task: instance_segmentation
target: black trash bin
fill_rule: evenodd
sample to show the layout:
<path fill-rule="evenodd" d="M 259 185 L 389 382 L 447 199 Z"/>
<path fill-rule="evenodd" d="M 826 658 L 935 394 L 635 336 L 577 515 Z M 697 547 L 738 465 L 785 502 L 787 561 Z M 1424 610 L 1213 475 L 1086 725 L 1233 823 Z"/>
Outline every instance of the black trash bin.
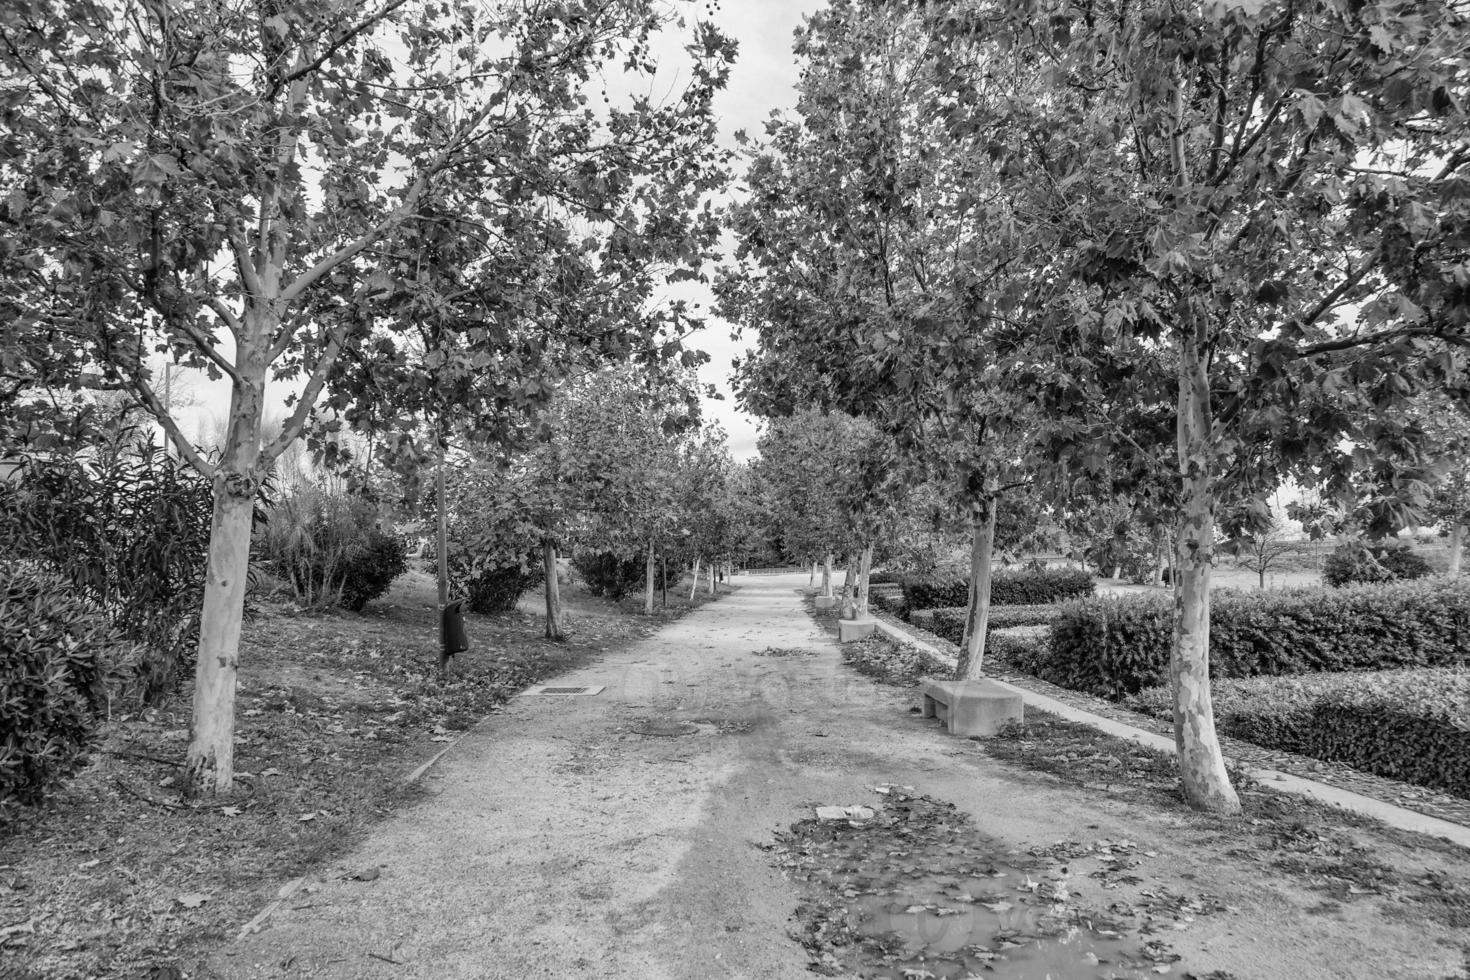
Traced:
<path fill-rule="evenodd" d="M 469 650 L 469 648 L 462 610 L 463 600 L 456 600 L 447 604 L 441 612 L 440 636 L 441 642 L 441 663 L 446 662 L 451 655 Z"/>

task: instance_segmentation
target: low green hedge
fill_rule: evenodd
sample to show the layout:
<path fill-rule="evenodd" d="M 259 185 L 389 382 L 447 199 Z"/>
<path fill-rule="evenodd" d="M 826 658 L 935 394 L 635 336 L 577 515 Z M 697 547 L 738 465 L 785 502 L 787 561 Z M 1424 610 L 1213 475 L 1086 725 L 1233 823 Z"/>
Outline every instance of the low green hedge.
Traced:
<path fill-rule="evenodd" d="M 1470 584 L 1445 580 L 1367 585 L 1340 589 L 1322 588 L 1266 592 L 1216 592 L 1212 601 L 1210 669 L 1213 677 L 1236 677 L 1465 664 L 1470 658 Z M 1052 624 L 1048 653 L 1040 676 L 1061 686 L 1113 698 L 1166 683 L 1173 629 L 1173 605 L 1170 596 L 1134 595 L 1094 598 L 1066 604 Z"/>
<path fill-rule="evenodd" d="M 1061 607 L 1056 605 L 1016 605 L 1012 606 L 993 606 L 989 611 L 987 626 L 989 632 L 1017 627 L 1049 625 L 1059 614 Z M 910 614 L 910 622 L 954 643 L 962 642 L 966 610 L 965 606 L 916 611 Z"/>
<path fill-rule="evenodd" d="M 1093 594 L 1095 586 L 1090 573 L 1077 569 L 1030 569 L 1026 570 L 994 572 L 991 583 L 991 606 L 1028 605 L 1042 605 Z M 906 579 L 901 583 L 907 610 L 921 610 L 967 605 L 969 598 L 968 580 Z"/>
<path fill-rule="evenodd" d="M 1224 679 L 1213 684 L 1216 723 L 1221 731 L 1261 746 L 1345 764 L 1383 776 L 1470 797 L 1470 671 L 1456 668 L 1422 668 L 1379 672 L 1325 673 L 1282 678 Z M 1172 699 L 1168 687 L 1152 687 L 1129 698 L 1131 707 L 1162 717 L 1172 717 Z"/>

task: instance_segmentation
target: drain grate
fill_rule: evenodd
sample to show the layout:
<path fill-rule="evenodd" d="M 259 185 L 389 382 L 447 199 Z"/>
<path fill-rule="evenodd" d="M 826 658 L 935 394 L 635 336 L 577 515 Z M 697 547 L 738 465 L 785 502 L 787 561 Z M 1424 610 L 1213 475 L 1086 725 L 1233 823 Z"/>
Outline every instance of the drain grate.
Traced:
<path fill-rule="evenodd" d="M 538 685 L 524 691 L 521 696 L 538 696 L 542 695 L 557 696 L 594 696 L 605 690 L 604 686 L 554 686 Z"/>

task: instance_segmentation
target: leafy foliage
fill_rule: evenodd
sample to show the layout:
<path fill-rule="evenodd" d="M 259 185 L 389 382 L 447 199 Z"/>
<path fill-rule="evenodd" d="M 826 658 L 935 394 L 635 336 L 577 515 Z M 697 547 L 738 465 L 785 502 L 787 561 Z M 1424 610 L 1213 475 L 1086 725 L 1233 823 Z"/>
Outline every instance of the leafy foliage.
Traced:
<path fill-rule="evenodd" d="M 522 564 L 514 564 L 482 569 L 476 574 L 460 579 L 467 596 L 466 606 L 470 612 L 486 614 L 507 612 L 514 608 L 521 595 L 541 579 L 541 573 L 536 568 L 537 555 L 531 553 Z"/>
<path fill-rule="evenodd" d="M 1019 627 L 1048 626 L 1060 615 L 1062 606 L 1056 604 L 1038 605 L 996 606 L 991 608 L 986 625 L 990 631 L 1003 630 Z M 966 617 L 966 608 L 962 606 L 925 610 L 916 610 L 910 614 L 909 621 L 956 644 L 961 643 Z"/>
<path fill-rule="evenodd" d="M 272 571 L 290 584 L 298 600 L 310 605 L 335 603 L 354 611 L 361 611 L 366 603 L 386 592 L 393 580 L 407 568 L 405 548 L 401 539 L 379 528 L 377 507 L 365 499 L 308 485 L 293 489 L 273 504 L 254 542 L 261 561 Z"/>
<path fill-rule="evenodd" d="M 1464 664 L 1470 657 L 1464 639 L 1470 632 L 1470 587 L 1450 580 L 1267 592 L 1219 592 L 1214 600 L 1209 664 L 1212 678 Z M 1051 628 L 1048 652 L 1039 676 L 1063 686 L 1111 698 L 1167 683 L 1173 627 L 1172 602 L 1167 596 L 1141 595 L 1089 599 L 1067 605 Z"/>
<path fill-rule="evenodd" d="M 207 480 L 151 443 L 135 444 L 124 434 L 101 443 L 85 463 L 74 457 L 24 457 L 17 479 L 0 484 L 0 552 L 11 558 L 31 560 L 66 577 L 74 590 L 94 604 L 122 634 L 141 646 L 143 653 L 134 663 L 132 683 L 144 699 L 153 702 L 171 690 L 192 663 L 196 645 L 210 522 L 211 489 Z"/>
<path fill-rule="evenodd" d="M 1232 679 L 1215 684 L 1216 714 L 1222 731 L 1265 747 L 1345 764 L 1369 772 L 1470 797 L 1470 673 L 1462 669 L 1409 669 L 1368 673 L 1327 673 L 1285 678 Z M 1169 717 L 1169 692 L 1155 686 L 1130 697 L 1129 704 L 1153 714 Z"/>
<path fill-rule="evenodd" d="M 1085 571 L 1074 569 L 1023 569 L 1019 571 L 994 573 L 991 585 L 991 606 L 1030 606 L 1047 604 L 1092 594 L 1095 588 L 1092 577 Z M 963 606 L 968 602 L 969 584 L 963 580 L 908 579 L 902 582 L 906 608 L 910 610 Z"/>
<path fill-rule="evenodd" d="M 646 566 L 643 556 L 621 558 L 609 552 L 578 551 L 573 557 L 572 565 L 585 581 L 591 595 L 617 600 L 645 586 Z"/>
<path fill-rule="evenodd" d="M 120 667 L 133 656 L 126 640 L 97 606 L 80 594 L 69 576 L 7 559 L 0 567 L 0 820 L 10 815 L 16 805 L 36 802 L 50 785 L 70 771 L 87 746 L 108 703 L 109 685 Z"/>
<path fill-rule="evenodd" d="M 1323 561 L 1322 578 L 1328 585 L 1336 586 L 1418 579 L 1431 575 L 1432 570 L 1427 561 L 1407 546 L 1375 545 L 1364 545 L 1358 542 L 1349 542 L 1337 548 Z"/>

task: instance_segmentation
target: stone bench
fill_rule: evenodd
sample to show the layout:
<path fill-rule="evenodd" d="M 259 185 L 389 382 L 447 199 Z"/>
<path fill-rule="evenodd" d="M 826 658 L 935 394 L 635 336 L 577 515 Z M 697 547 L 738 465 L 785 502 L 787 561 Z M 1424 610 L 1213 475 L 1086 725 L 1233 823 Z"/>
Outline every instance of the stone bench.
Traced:
<path fill-rule="evenodd" d="M 949 733 L 962 736 L 993 736 L 1007 721 L 1023 721 L 1023 700 L 1021 695 L 990 680 L 983 679 L 970 681 L 925 681 L 921 686 L 923 718 L 938 717 L 946 726 Z"/>
<path fill-rule="evenodd" d="M 876 630 L 876 621 L 870 617 L 861 619 L 842 619 L 838 621 L 839 643 L 845 643 L 871 635 Z"/>
<path fill-rule="evenodd" d="M 835 596 L 827 596 L 819 595 L 815 597 L 815 608 L 820 611 L 832 610 L 835 607 L 837 600 Z"/>

